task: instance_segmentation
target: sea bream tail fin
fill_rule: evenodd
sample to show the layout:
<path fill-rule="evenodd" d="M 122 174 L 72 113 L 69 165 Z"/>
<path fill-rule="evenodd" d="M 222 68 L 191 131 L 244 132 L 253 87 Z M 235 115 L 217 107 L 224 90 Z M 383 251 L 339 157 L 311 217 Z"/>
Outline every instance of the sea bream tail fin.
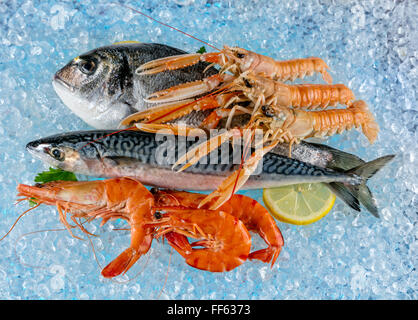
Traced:
<path fill-rule="evenodd" d="M 345 171 L 346 174 L 355 175 L 362 178 L 362 183 L 355 185 L 350 185 L 338 182 L 329 183 L 328 187 L 348 205 L 355 210 L 360 211 L 360 203 L 372 214 L 376 217 L 379 217 L 378 211 L 375 200 L 370 190 L 366 184 L 369 179 L 390 161 L 396 156 L 394 155 L 387 155 L 363 164 L 351 169 Z"/>

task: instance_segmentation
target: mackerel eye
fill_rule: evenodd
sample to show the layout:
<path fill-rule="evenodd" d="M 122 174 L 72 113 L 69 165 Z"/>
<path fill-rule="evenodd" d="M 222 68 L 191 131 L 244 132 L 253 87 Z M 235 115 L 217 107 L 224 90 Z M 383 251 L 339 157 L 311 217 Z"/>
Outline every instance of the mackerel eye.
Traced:
<path fill-rule="evenodd" d="M 92 60 L 84 60 L 80 62 L 78 66 L 81 72 L 85 73 L 85 74 L 89 75 L 95 72 L 96 68 L 96 63 Z"/>
<path fill-rule="evenodd" d="M 63 161 L 65 158 L 65 154 L 60 149 L 56 148 L 52 148 L 50 151 L 51 156 L 55 158 L 55 159 L 59 161 Z"/>

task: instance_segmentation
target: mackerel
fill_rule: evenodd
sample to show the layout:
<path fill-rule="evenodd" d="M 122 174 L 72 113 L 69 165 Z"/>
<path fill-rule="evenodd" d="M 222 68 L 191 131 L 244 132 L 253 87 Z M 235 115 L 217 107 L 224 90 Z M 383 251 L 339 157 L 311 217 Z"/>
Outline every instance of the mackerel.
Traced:
<path fill-rule="evenodd" d="M 55 135 L 30 142 L 26 147 L 29 152 L 49 165 L 79 174 L 98 177 L 113 177 L 132 176 L 137 178 L 146 185 L 168 188 L 192 190 L 215 190 L 223 180 L 239 167 L 239 163 L 234 162 L 237 150 L 230 145 L 228 152 L 224 153 L 215 150 L 196 164 L 181 172 L 172 171 L 172 165 L 178 157 L 182 155 L 194 145 L 194 141 L 184 141 L 182 148 L 177 137 L 171 135 L 166 136 L 138 131 L 123 131 L 115 133 L 111 130 L 94 130 L 73 132 Z M 378 211 L 372 195 L 366 184 L 367 180 L 395 156 L 392 155 L 385 156 L 344 171 L 321 167 L 271 152 L 265 155 L 262 161 L 260 173 L 250 177 L 242 189 L 249 189 L 268 188 L 301 183 L 326 183 L 331 190 L 353 209 L 360 211 L 360 201 L 373 215 L 378 216 Z"/>

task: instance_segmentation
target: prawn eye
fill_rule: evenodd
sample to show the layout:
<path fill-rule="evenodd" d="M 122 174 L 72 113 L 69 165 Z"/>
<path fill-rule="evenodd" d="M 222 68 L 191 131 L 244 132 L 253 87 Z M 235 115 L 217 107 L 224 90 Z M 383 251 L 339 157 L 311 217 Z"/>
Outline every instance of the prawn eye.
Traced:
<path fill-rule="evenodd" d="M 237 55 L 236 55 L 239 59 L 243 59 L 245 56 L 245 54 L 241 53 L 237 53 Z"/>
<path fill-rule="evenodd" d="M 154 213 L 154 218 L 158 220 L 159 220 L 163 217 L 162 216 L 161 212 L 157 211 Z"/>
<path fill-rule="evenodd" d="M 55 158 L 56 160 L 63 161 L 65 157 L 64 151 L 63 153 L 60 149 L 56 148 L 52 148 L 50 151 L 51 156 Z"/>
<path fill-rule="evenodd" d="M 79 64 L 78 66 L 81 72 L 82 72 L 88 75 L 94 73 L 94 72 L 96 69 L 96 63 L 92 60 L 82 60 Z"/>

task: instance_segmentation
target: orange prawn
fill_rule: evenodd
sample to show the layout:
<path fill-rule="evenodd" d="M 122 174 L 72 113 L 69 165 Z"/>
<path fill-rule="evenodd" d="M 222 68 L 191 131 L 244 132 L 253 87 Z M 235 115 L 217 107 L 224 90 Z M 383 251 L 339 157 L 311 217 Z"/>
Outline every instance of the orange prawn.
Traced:
<path fill-rule="evenodd" d="M 151 219 L 153 212 L 154 197 L 140 182 L 132 178 L 125 177 L 115 179 L 92 181 L 57 181 L 31 186 L 22 184 L 18 184 L 18 196 L 25 197 L 19 200 L 35 198 L 36 204 L 56 205 L 61 221 L 73 236 L 71 229 L 66 217 L 67 213 L 71 213 L 71 220 L 84 232 L 88 233 L 76 219 L 85 217 L 88 221 L 98 218 L 103 218 L 101 226 L 111 219 L 116 219 L 120 218 L 125 220 L 131 225 L 131 241 L 130 246 L 104 268 L 101 273 L 105 277 L 114 277 L 122 273 L 126 273 L 139 258 L 148 252 L 152 242 L 153 227 L 143 225 L 145 221 Z"/>
<path fill-rule="evenodd" d="M 129 6 L 121 4 L 121 5 L 158 23 L 184 34 L 209 46 L 218 51 L 206 53 L 185 54 L 158 59 L 145 63 L 135 70 L 137 75 L 148 75 L 158 73 L 169 70 L 174 70 L 182 68 L 202 62 L 210 63 L 209 67 L 215 64 L 222 66 L 219 73 L 203 80 L 183 84 L 158 93 L 152 94 L 149 98 L 148 102 L 167 102 L 183 100 L 209 92 L 222 82 L 230 82 L 234 77 L 238 77 L 247 72 L 267 78 L 282 81 L 293 80 L 317 73 L 321 74 L 325 82 L 332 83 L 332 78 L 328 72 L 329 67 L 321 58 L 315 57 L 278 61 L 270 57 L 259 54 L 242 48 L 225 46 L 221 50 L 212 45 L 185 32 L 160 21 L 144 13 Z M 231 72 L 233 76 L 226 73 Z M 163 95 L 163 99 L 158 97 Z"/>
<path fill-rule="evenodd" d="M 289 86 L 281 82 L 288 80 L 293 80 L 297 78 L 303 78 L 306 74 L 310 75 L 317 71 L 314 67 L 310 68 L 304 68 L 307 66 L 314 66 L 321 65 L 323 68 L 318 69 L 324 71 L 327 76 L 327 85 L 318 85 L 316 91 L 323 89 L 331 89 L 335 87 L 329 83 L 333 82 L 326 71 L 325 64 L 321 59 L 317 58 L 297 59 L 286 61 L 276 61 L 266 56 L 262 56 L 253 52 L 239 48 L 223 48 L 221 55 L 226 51 L 246 51 L 242 56 L 251 57 L 250 61 L 258 61 L 257 67 L 252 64 L 252 67 L 240 68 L 239 72 L 234 73 L 234 76 L 223 73 L 222 68 L 220 73 L 201 80 L 177 85 L 167 89 L 152 93 L 145 101 L 152 103 L 167 103 L 175 101 L 183 101 L 203 94 L 207 94 L 213 90 L 218 88 L 222 90 L 233 85 L 237 81 L 244 80 L 248 86 L 248 77 L 252 76 L 257 78 L 259 83 L 257 95 L 263 94 L 264 91 L 279 90 L 279 94 L 288 99 L 294 99 L 298 92 L 298 87 Z M 178 59 L 182 61 L 186 57 L 200 55 L 201 61 L 212 62 L 210 58 L 202 59 L 206 54 L 188 54 L 176 57 L 169 57 L 156 60 L 146 63 L 137 69 L 137 71 L 148 68 L 151 68 L 156 65 L 155 69 L 141 71 L 140 74 L 150 74 L 173 69 L 170 63 L 170 67 L 164 68 L 159 65 L 167 61 Z M 347 88 L 340 88 L 344 85 L 336 85 L 337 88 L 344 89 L 342 94 L 352 95 L 351 91 Z M 268 72 L 266 66 L 273 64 L 273 70 L 286 70 L 282 72 Z M 300 102 L 311 104 L 311 98 Z M 330 97 L 331 99 L 336 92 L 332 92 Z M 282 84 L 278 89 L 275 84 Z M 199 62 L 198 58 L 193 64 Z M 181 66 L 187 67 L 188 63 Z M 239 65 L 246 65 L 245 62 Z M 210 57 L 215 54 L 210 53 Z M 221 61 L 226 60 L 223 57 Z M 270 63 L 266 63 L 267 59 Z"/>
<path fill-rule="evenodd" d="M 230 214 L 220 210 L 192 209 L 174 206 L 161 206 L 156 208 L 155 221 L 148 224 L 157 228 L 154 238 L 164 236 L 172 247 L 185 258 L 187 264 L 198 269 L 214 272 L 222 272 L 229 271 L 237 267 L 246 261 L 249 255 L 251 246 L 251 238 L 249 233 L 242 221 Z M 199 240 L 190 244 L 187 237 L 194 238 Z"/>
<path fill-rule="evenodd" d="M 230 199 L 217 209 L 218 210 L 229 214 L 240 220 L 249 231 L 253 231 L 261 236 L 268 246 L 267 248 L 252 252 L 248 256 L 249 259 L 257 259 L 266 263 L 271 263 L 271 267 L 275 263 L 284 244 L 283 237 L 274 220 L 266 209 L 255 200 L 243 195 L 233 195 Z M 206 196 L 205 194 L 193 193 L 181 191 L 167 190 L 159 190 L 154 192 L 156 204 L 163 206 L 168 209 L 172 206 L 179 206 L 193 209 L 198 208 L 198 206 Z M 176 240 L 175 245 L 176 250 L 183 253 L 188 249 L 187 242 L 179 235 L 170 235 L 169 242 L 174 239 Z M 232 254 L 229 252 L 222 252 L 222 256 L 226 254 L 227 256 L 214 261 L 222 261 Z M 211 206 L 210 202 L 201 208 L 207 208 Z M 212 261 L 211 268 L 214 268 Z M 204 223 L 198 225 L 205 225 Z"/>
<path fill-rule="evenodd" d="M 37 206 L 28 210 L 32 210 L 42 204 L 53 205 L 57 207 L 61 221 L 73 237 L 72 227 L 67 220 L 68 213 L 72 221 L 85 233 L 90 234 L 77 219 L 84 218 L 87 222 L 97 218 L 103 218 L 101 226 L 109 220 L 121 218 L 130 223 L 131 239 L 130 247 L 125 250 L 102 270 L 102 275 L 107 278 L 114 277 L 127 272 L 141 256 L 147 253 L 154 237 L 164 236 L 173 247 L 185 257 L 188 264 L 197 268 L 214 272 L 229 271 L 243 263 L 250 256 L 251 238 L 245 225 L 227 206 L 224 210 L 196 209 L 198 205 L 195 194 L 186 192 L 181 192 L 183 204 L 179 206 L 170 205 L 164 208 L 165 203 L 161 201 L 161 196 L 156 202 L 153 194 L 134 178 L 126 177 L 105 180 L 91 181 L 57 181 L 31 186 L 22 184 L 18 185 L 18 196 L 22 197 L 18 201 L 35 199 Z M 188 243 L 186 236 L 201 239 L 193 244 Z M 161 218 L 155 219 L 163 209 L 166 213 Z M 206 249 L 191 249 L 196 246 L 202 246 Z M 216 264 L 210 261 L 215 258 Z"/>
<path fill-rule="evenodd" d="M 361 126 L 363 134 L 366 136 L 370 143 L 374 143 L 377 138 L 379 127 L 375 120 L 366 103 L 362 100 L 357 100 L 345 109 L 333 109 L 307 112 L 309 111 L 292 109 L 283 107 L 271 106 L 266 105 L 261 108 L 264 115 L 261 119 L 265 125 L 268 125 L 272 135 L 272 139 L 277 139 L 281 142 L 291 143 L 298 143 L 302 140 L 311 137 L 321 137 L 334 135 L 335 133 L 339 134 L 346 130 L 350 130 L 353 127 L 358 128 Z"/>

